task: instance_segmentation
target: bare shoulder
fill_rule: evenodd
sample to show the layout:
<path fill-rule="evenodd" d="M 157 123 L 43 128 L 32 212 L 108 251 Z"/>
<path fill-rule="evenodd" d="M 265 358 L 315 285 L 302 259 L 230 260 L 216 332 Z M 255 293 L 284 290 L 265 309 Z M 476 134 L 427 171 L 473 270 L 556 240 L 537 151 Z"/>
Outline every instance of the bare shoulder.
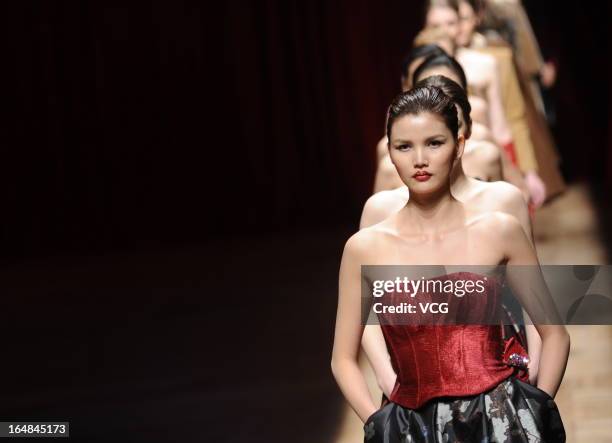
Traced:
<path fill-rule="evenodd" d="M 377 167 L 374 188 L 375 192 L 393 189 L 402 185 L 403 183 L 394 166 L 388 153 L 387 152 L 380 160 Z"/>
<path fill-rule="evenodd" d="M 479 53 L 479 60 L 484 70 L 485 68 L 488 72 L 495 73 L 497 72 L 498 66 L 497 60 L 494 58 L 496 57 L 491 54 L 481 53 Z"/>
<path fill-rule="evenodd" d="M 381 222 L 402 208 L 408 200 L 408 192 L 405 186 L 391 190 L 381 191 L 369 197 L 364 206 L 360 224 L 360 228 L 371 226 Z"/>
<path fill-rule="evenodd" d="M 468 48 L 462 48 L 458 54 L 459 58 L 467 60 L 479 64 L 481 68 L 496 68 L 496 61 L 494 56 L 480 51 Z"/>
<path fill-rule="evenodd" d="M 520 222 L 515 216 L 501 211 L 494 211 L 481 214 L 474 220 L 473 225 L 488 241 L 495 240 L 510 241 L 515 241 L 525 237 L 524 231 Z"/>
<path fill-rule="evenodd" d="M 492 135 L 490 130 L 484 125 L 475 121 L 474 121 L 472 125 L 472 134 L 469 140 L 473 140 L 476 142 L 486 142 L 484 141 L 490 142 L 492 139 Z M 495 145 L 493 146 L 499 150 Z M 480 99 L 477 96 L 476 99 Z"/>
<path fill-rule="evenodd" d="M 373 227 L 369 227 L 360 230 L 350 237 L 345 244 L 344 251 L 344 257 L 362 262 L 375 251 L 375 248 L 380 244 L 380 240 L 384 233 Z"/>
<path fill-rule="evenodd" d="M 513 219 L 518 221 L 526 235 L 531 239 L 531 226 L 528 208 L 521 191 L 515 186 L 509 183 L 502 181 L 484 183 L 485 187 L 479 202 L 481 207 L 487 208 L 491 211 L 498 211 L 510 215 Z"/>
<path fill-rule="evenodd" d="M 403 206 L 407 202 L 408 198 L 408 193 L 405 186 L 390 190 L 381 191 L 371 196 L 366 202 L 365 206 L 373 209 L 387 208 L 389 205 L 393 205 L 401 202 Z"/>
<path fill-rule="evenodd" d="M 480 141 L 473 141 L 473 150 L 478 153 L 478 157 L 484 164 L 495 164 L 501 162 L 501 153 L 499 149 L 496 145 L 492 143 L 487 141 L 482 140 Z"/>
<path fill-rule="evenodd" d="M 488 182 L 483 190 L 483 191 L 491 202 L 499 202 L 494 206 L 499 207 L 511 206 L 510 207 L 526 207 L 526 204 L 523 198 L 522 192 L 514 185 L 504 181 Z"/>
<path fill-rule="evenodd" d="M 498 63 L 494 55 L 490 54 L 481 54 L 485 57 L 483 57 L 483 62 L 487 64 L 489 67 L 493 68 L 497 68 L 498 64 Z"/>
<path fill-rule="evenodd" d="M 483 140 L 477 142 L 479 151 L 484 156 L 489 160 L 495 160 L 495 161 L 499 160 L 501 156 L 501 152 L 499 148 L 495 144 L 488 141 Z"/>
<path fill-rule="evenodd" d="M 380 161 L 384 156 L 388 154 L 388 142 L 387 137 L 385 134 L 380 140 L 377 144 L 376 150 L 377 152 L 377 160 Z"/>

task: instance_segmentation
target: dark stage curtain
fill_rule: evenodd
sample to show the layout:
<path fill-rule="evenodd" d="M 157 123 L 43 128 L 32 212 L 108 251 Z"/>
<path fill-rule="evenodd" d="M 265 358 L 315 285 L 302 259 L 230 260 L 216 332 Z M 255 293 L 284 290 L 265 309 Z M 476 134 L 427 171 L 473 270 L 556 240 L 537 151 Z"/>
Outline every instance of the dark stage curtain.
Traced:
<path fill-rule="evenodd" d="M 338 224 L 356 226 L 360 209 L 371 189 L 374 170 L 374 146 L 383 133 L 385 107 L 399 90 L 399 62 L 421 24 L 421 2 L 398 1 L 374 2 L 365 0 L 305 1 L 271 0 L 209 3 L 153 0 L 148 2 L 13 2 L 3 4 L 2 124 L 0 134 L 3 158 L 0 163 L 2 255 L 23 255 L 63 251 L 93 251 L 150 244 L 201 241 L 211 236 L 238 235 Z M 609 90 L 607 15 L 588 5 L 527 1 L 538 34 L 560 57 L 557 140 L 564 160 L 564 170 L 577 177 L 603 177 L 608 150 Z"/>
<path fill-rule="evenodd" d="M 191 3 L 169 1 L 133 2 L 20 2 L 2 5 L 4 37 L 2 146 L 5 157 L 1 163 L 3 254 L 26 254 L 52 251 L 93 250 L 163 242 L 190 242 L 228 233 L 241 234 L 355 220 L 371 188 L 374 168 L 374 147 L 383 130 L 385 107 L 399 88 L 399 62 L 417 29 L 419 20 L 407 2 L 328 1 L 270 1 Z"/>

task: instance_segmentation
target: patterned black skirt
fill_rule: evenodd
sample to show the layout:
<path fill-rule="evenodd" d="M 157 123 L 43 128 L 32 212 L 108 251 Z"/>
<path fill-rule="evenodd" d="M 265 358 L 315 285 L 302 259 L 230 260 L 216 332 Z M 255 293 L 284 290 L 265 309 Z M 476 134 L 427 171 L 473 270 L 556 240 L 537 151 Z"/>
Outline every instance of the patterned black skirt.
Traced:
<path fill-rule="evenodd" d="M 555 402 L 547 393 L 511 376 L 491 390 L 484 393 L 468 397 L 435 399 L 418 409 L 405 408 L 395 403 L 389 403 L 370 416 L 364 426 L 366 443 L 541 443 L 561 443 L 566 441 L 564 427 Z"/>

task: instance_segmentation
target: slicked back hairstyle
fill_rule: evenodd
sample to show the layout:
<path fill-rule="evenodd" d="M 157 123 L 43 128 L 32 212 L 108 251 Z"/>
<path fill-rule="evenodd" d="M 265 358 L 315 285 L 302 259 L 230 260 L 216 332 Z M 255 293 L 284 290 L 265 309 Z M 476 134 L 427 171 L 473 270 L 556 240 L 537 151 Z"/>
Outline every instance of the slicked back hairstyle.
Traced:
<path fill-rule="evenodd" d="M 418 115 L 424 113 L 429 113 L 440 116 L 452 134 L 454 139 L 457 140 L 459 123 L 455 103 L 440 88 L 433 86 L 424 86 L 414 88 L 398 95 L 389 106 L 387 122 L 387 134 L 389 143 L 391 139 L 392 127 L 396 120 L 406 115 Z"/>
<path fill-rule="evenodd" d="M 454 81 L 442 75 L 435 75 L 422 80 L 414 87 L 424 87 L 431 86 L 436 87 L 442 90 L 462 111 L 465 127 L 464 135 L 466 139 L 470 138 L 472 129 L 471 108 L 466 91 L 458 84 Z"/>

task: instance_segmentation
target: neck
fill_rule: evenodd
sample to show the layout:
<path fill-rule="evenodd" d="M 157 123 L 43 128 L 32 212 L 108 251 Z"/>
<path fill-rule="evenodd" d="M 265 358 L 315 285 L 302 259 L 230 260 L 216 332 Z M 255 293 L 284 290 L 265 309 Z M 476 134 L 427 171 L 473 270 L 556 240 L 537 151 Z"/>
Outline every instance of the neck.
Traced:
<path fill-rule="evenodd" d="M 401 225 L 416 227 L 419 232 L 432 234 L 444 230 L 448 225 L 453 224 L 456 218 L 453 214 L 456 209 L 457 202 L 450 192 L 450 181 L 448 186 L 437 192 L 424 195 L 416 195 L 412 193 L 409 200 L 404 209 L 399 215 Z"/>
<path fill-rule="evenodd" d="M 459 159 L 453 168 L 451 172 L 450 181 L 451 185 L 451 189 L 452 195 L 456 197 L 458 200 L 462 201 L 460 197 L 465 191 L 469 185 L 469 179 L 464 170 L 461 159 Z"/>

